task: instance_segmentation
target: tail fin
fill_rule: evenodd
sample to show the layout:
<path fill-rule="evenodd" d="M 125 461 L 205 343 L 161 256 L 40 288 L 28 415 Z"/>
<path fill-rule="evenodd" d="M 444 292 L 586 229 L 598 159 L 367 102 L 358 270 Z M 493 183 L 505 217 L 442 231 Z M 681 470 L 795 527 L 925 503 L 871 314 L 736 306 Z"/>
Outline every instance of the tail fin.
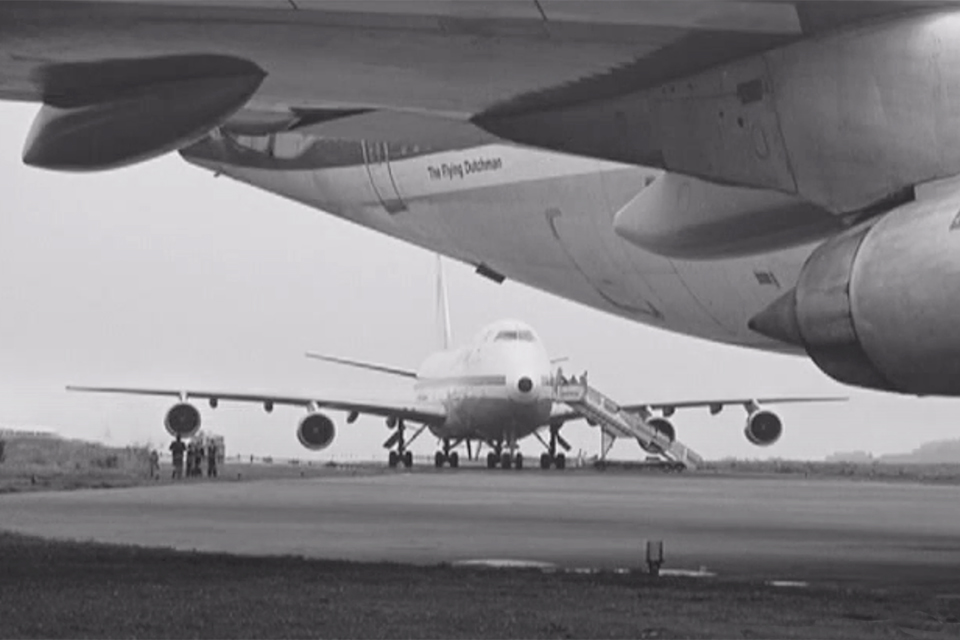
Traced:
<path fill-rule="evenodd" d="M 446 350 L 451 347 L 451 337 L 450 316 L 447 296 L 447 292 L 444 278 L 441 255 L 437 254 L 436 309 L 436 316 L 438 335 L 441 349 Z"/>

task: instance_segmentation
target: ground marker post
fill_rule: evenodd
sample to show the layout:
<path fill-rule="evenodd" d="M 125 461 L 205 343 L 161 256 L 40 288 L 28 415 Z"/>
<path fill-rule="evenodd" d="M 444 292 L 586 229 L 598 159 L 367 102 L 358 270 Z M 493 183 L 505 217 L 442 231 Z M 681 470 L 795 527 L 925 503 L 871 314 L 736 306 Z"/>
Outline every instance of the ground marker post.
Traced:
<path fill-rule="evenodd" d="M 659 576 L 660 570 L 664 560 L 663 549 L 663 544 L 662 540 L 646 540 L 646 561 L 649 574 L 653 576 Z"/>

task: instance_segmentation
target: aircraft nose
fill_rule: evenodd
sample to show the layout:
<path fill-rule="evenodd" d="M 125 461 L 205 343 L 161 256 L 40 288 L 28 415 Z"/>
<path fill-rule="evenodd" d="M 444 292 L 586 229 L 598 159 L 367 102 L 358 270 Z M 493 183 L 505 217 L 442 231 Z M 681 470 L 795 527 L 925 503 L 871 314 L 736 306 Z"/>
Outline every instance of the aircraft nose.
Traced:
<path fill-rule="evenodd" d="M 507 389 L 510 398 L 516 402 L 525 403 L 533 402 L 538 398 L 537 385 L 533 376 L 526 373 L 522 373 L 512 377 L 508 380 Z"/>

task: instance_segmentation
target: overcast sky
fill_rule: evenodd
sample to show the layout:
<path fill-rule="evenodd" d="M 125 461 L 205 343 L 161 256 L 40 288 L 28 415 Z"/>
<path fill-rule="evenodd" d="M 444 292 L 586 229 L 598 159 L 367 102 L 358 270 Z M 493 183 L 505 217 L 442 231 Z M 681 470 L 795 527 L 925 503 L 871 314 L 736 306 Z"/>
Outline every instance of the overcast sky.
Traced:
<path fill-rule="evenodd" d="M 20 164 L 20 150 L 36 107 L 3 103 L 0 107 L 0 172 L 5 194 L 0 222 L 0 354 L 0 424 L 50 428 L 66 436 L 108 441 L 114 444 L 167 442 L 162 420 L 168 400 L 72 394 L 62 390 L 65 384 L 111 384 L 278 391 L 402 397 L 409 387 L 387 376 L 351 370 L 302 358 L 307 349 L 415 368 L 436 345 L 434 321 L 434 257 L 430 253 L 306 207 L 205 172 L 171 156 L 133 168 L 96 175 L 68 175 L 33 170 Z M 508 316 L 528 321 L 540 332 L 552 357 L 570 356 L 566 371 L 589 370 L 591 383 L 621 403 L 717 397 L 807 394 L 850 395 L 848 404 L 782 407 L 786 433 L 778 444 L 765 450 L 752 447 L 743 436 L 744 412 L 735 407 L 711 419 L 705 411 L 679 412 L 675 418 L 680 439 L 705 456 L 820 458 L 837 450 L 863 449 L 879 453 L 906 451 L 926 441 L 960 436 L 957 401 L 906 398 L 847 388 L 832 382 L 808 360 L 727 347 L 648 328 L 510 282 L 497 286 L 461 265 L 446 262 L 455 343 L 467 340 L 484 324 Z M 390 434 L 378 418 L 346 425 L 338 413 L 338 437 L 331 449 L 311 455 L 298 445 L 294 428 L 303 411 L 279 408 L 269 415 L 256 406 L 222 406 L 214 412 L 204 406 L 205 428 L 225 435 L 230 452 L 341 459 L 383 457 L 382 441 Z M 579 422 L 564 430 L 574 445 L 595 454 L 599 433 Z M 621 440 L 613 451 L 619 458 L 641 454 L 635 443 Z M 424 436 L 415 446 L 418 453 L 433 453 L 435 440 Z M 538 455 L 538 442 L 524 442 L 524 452 Z"/>

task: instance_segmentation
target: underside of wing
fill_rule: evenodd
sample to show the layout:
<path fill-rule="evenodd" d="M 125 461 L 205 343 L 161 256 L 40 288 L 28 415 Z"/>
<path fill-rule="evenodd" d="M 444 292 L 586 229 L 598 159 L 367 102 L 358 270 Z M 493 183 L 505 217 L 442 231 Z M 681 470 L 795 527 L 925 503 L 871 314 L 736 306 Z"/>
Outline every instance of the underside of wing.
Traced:
<path fill-rule="evenodd" d="M 100 386 L 67 386 L 70 391 L 152 396 L 177 398 L 182 402 L 188 402 L 193 399 L 209 400 L 214 406 L 221 401 L 253 403 L 260 404 L 269 409 L 276 405 L 294 406 L 315 409 L 325 408 L 353 413 L 379 416 L 426 424 L 442 424 L 446 417 L 446 410 L 441 404 L 415 401 L 366 399 L 355 399 L 344 396 L 336 397 L 329 395 L 295 395 L 259 392 L 241 392 L 206 390 L 180 390 L 174 389 Z"/>
<path fill-rule="evenodd" d="M 118 0 L 107 2 L 28 0 L 0 0 L 0 98 L 77 104 L 128 96 L 144 83 L 168 83 L 197 74 L 200 66 L 184 59 L 202 54 L 249 64 L 266 75 L 247 106 L 258 125 L 289 126 L 292 118 L 302 123 L 345 125 L 355 136 L 376 109 L 402 113 L 411 137 L 425 129 L 423 116 L 463 121 L 482 113 L 487 125 L 506 115 L 554 108 L 651 86 L 804 37 L 893 14 L 951 4 L 945 0 L 646 0 L 638 2 L 577 0 L 478 0 L 469 2 L 280 0 Z M 205 87 L 178 88 L 172 92 L 197 96 L 198 102 L 209 101 L 211 85 L 231 75 L 213 70 Z M 479 134 L 453 128 L 449 135 L 471 138 Z M 252 79 L 237 89 L 238 96 L 256 84 Z M 163 62 L 178 55 L 181 59 L 170 67 Z"/>

